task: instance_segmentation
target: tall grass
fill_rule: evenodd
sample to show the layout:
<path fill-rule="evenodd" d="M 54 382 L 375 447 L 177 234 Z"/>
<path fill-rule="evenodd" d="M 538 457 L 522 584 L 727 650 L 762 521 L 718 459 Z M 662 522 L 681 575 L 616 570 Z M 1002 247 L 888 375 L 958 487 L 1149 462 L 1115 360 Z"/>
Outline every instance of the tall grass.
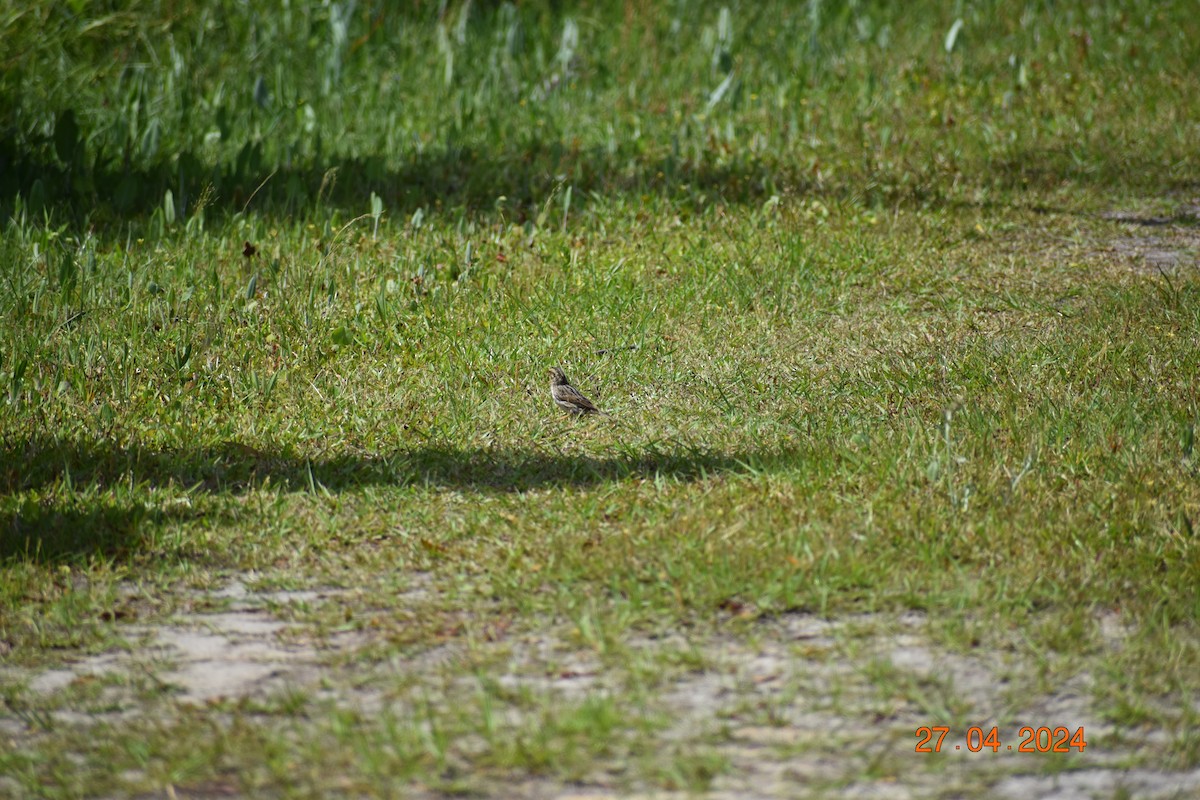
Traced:
<path fill-rule="evenodd" d="M 414 11 L 367 3 L 292 4 L 250 8 L 234 3 L 187 6 L 135 3 L 109 14 L 64 3 L 9 7 L 3 21 L 6 50 L 3 198 L 62 209 L 101 225 L 161 208 L 169 190 L 176 217 L 186 220 L 206 198 L 219 209 L 237 212 L 252 198 L 256 210 L 295 213 L 320 205 L 321 186 L 351 215 L 364 212 L 371 192 L 408 212 L 439 203 L 488 213 L 502 195 L 510 208 L 532 216 L 556 186 L 573 186 L 577 207 L 594 194 L 662 192 L 680 202 L 744 201 L 792 190 L 872 202 L 974 200 L 1021 189 L 1053 190 L 1064 180 L 1126 185 L 1132 180 L 1179 185 L 1194 167 L 1194 151 L 1176 110 L 1185 107 L 1196 57 L 1177 2 L 1142 10 L 1081 4 L 974 3 L 955 16 L 938 4 L 809 3 L 714 6 L 681 2 L 633 6 L 622 16 L 597 7 L 465 3 Z M 950 29 L 958 30 L 950 53 L 943 47 Z"/>

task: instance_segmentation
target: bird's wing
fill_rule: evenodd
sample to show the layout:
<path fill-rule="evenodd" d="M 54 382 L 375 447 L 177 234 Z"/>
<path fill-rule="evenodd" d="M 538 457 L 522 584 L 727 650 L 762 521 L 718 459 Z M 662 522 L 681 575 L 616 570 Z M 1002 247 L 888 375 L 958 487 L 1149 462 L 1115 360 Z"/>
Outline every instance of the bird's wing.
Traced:
<path fill-rule="evenodd" d="M 569 400 L 585 410 L 598 411 L 597 407 L 583 394 L 573 387 L 570 387 Z"/>

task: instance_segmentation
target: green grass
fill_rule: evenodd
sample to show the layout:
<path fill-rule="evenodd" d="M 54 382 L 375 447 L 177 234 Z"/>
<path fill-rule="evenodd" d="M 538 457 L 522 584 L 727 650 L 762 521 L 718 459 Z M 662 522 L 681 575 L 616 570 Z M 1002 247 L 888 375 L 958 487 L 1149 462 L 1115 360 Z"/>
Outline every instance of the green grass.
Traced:
<path fill-rule="evenodd" d="M 1137 757 L 1194 768 L 1200 601 L 1200 484 L 1194 442 L 1200 411 L 1196 121 L 1184 112 L 1200 91 L 1200 32 L 1190 3 L 915 3 L 651 3 L 386 5 L 294 4 L 268 9 L 144 1 L 102 13 L 84 3 L 0 4 L 0 509 L 0 682 L 9 718 L 37 732 L 0 750 L 0 774 L 52 796 L 230 784 L 247 793 L 385 795 L 398 784 L 462 793 L 524 780 L 702 791 L 731 767 L 715 733 L 657 751 L 671 712 L 655 694 L 674 675 L 707 669 L 700 651 L 640 662 L 632 643 L 663 634 L 741 637 L 788 613 L 926 612 L 937 641 L 961 652 L 1016 652 L 1044 665 L 1044 681 L 1088 671 L 1098 712 L 1121 730 L 1166 730 L 1165 743 Z M 45 718 L 57 702 L 24 689 L 38 669 L 121 648 L 126 624 L 155 624 L 204 604 L 203 593 L 245 574 L 260 587 L 346 587 L 355 591 L 292 613 L 319 638 L 352 631 L 360 647 L 330 660 L 350 684 L 380 682 L 405 710 L 376 718 L 299 694 L 257 711 L 238 706 L 179 710 L 151 686 L 128 703 L 151 711 L 83 733 Z M 571 701 L 497 690 L 495 642 L 519 653 L 524 636 L 544 636 L 595 655 L 622 688 Z M 447 641 L 467 641 L 472 657 L 443 671 L 476 681 L 426 705 L 424 722 L 405 716 L 427 685 L 376 671 Z M 558 363 L 612 418 L 569 421 L 546 398 L 545 369 Z M 873 689 L 921 697 L 954 681 L 917 682 L 884 659 L 860 665 Z M 1155 273 L 1112 242 L 1158 235 L 1185 255 L 1178 270 Z M 1130 632 L 1120 649 L 1105 646 L 1097 618 L 1114 612 Z M 1171 224 L 1130 226 L 1097 215 L 1115 208 Z"/>

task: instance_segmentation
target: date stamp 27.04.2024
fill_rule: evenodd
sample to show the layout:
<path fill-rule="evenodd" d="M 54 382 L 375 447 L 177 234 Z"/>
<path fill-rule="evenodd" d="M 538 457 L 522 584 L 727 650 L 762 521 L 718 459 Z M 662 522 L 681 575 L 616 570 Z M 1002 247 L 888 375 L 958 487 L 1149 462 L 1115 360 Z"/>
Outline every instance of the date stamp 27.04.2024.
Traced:
<path fill-rule="evenodd" d="M 1066 727 L 1021 727 L 1017 732 L 1018 741 L 1014 744 L 1011 740 L 1006 744 L 1001 741 L 997 726 L 985 731 L 982 727 L 968 727 L 962 741 L 945 741 L 951 729 L 947 726 L 921 726 L 916 729 L 916 753 L 940 753 L 952 746 L 955 751 L 965 750 L 976 753 L 987 749 L 994 753 L 1002 751 L 1031 752 L 1045 753 L 1049 752 L 1068 753 L 1074 750 L 1081 753 L 1087 745 L 1083 726 L 1072 731 Z"/>

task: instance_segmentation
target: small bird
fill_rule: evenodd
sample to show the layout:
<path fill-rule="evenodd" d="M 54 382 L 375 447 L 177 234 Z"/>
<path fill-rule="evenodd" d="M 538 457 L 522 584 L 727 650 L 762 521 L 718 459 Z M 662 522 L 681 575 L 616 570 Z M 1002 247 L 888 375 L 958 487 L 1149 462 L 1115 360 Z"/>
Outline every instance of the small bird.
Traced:
<path fill-rule="evenodd" d="M 570 383 L 564 372 L 561 368 L 555 367 L 548 370 L 551 379 L 550 386 L 550 394 L 555 403 L 561 408 L 572 414 L 579 415 L 594 414 L 602 414 L 592 402 Z"/>

